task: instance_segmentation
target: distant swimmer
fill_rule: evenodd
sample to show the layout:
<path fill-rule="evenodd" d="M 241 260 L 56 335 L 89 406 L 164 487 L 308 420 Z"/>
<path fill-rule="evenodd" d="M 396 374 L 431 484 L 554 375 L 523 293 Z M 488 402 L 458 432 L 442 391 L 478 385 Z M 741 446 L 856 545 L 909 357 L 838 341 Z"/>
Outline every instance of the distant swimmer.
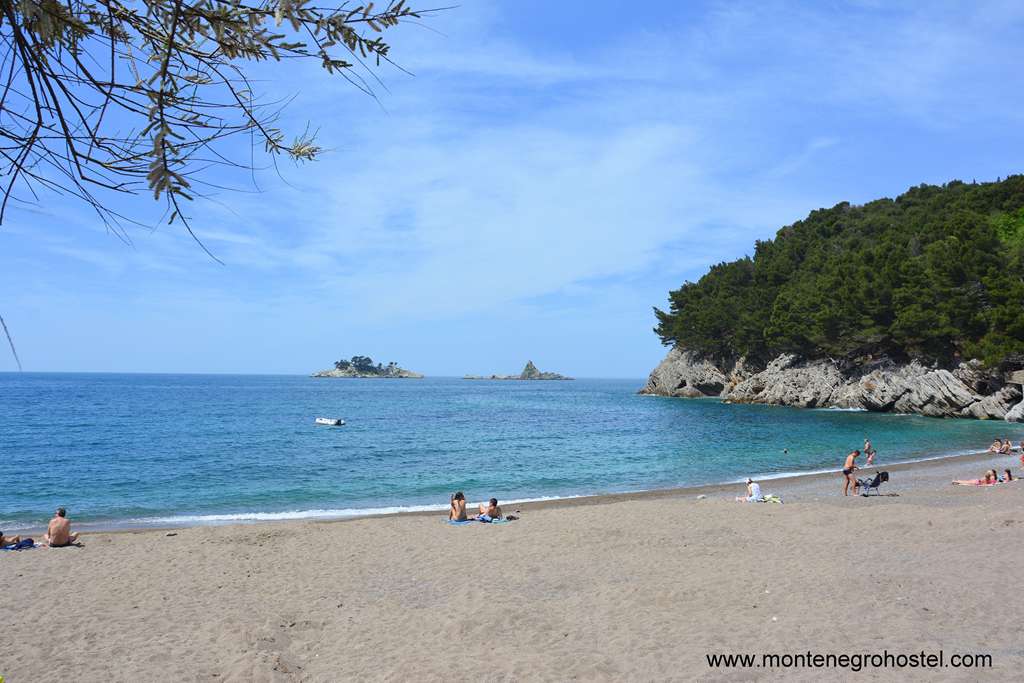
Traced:
<path fill-rule="evenodd" d="M 843 470 L 844 480 L 844 496 L 849 496 L 849 489 L 852 483 L 854 495 L 858 494 L 859 485 L 853 474 L 858 468 L 856 465 L 856 458 L 860 456 L 860 450 L 854 450 L 846 456 Z"/>

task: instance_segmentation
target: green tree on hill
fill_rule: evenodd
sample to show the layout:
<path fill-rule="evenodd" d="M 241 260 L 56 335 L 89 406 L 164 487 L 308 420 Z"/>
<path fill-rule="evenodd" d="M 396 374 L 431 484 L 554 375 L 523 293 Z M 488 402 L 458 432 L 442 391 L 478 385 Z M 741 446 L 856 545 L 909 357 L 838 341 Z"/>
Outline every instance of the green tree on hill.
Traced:
<path fill-rule="evenodd" d="M 812 212 L 806 219 L 780 229 L 775 239 L 756 243 L 753 256 L 713 266 L 701 279 L 670 292 L 668 312 L 656 309 L 657 331 L 663 342 L 694 350 L 725 362 L 744 357 L 761 364 L 783 352 L 846 359 L 878 354 L 943 363 L 976 356 L 991 365 L 1024 350 L 1024 175 L 994 183 L 970 184 L 955 181 L 943 186 L 917 186 L 894 200 L 882 199 L 858 207 L 845 203 Z"/>

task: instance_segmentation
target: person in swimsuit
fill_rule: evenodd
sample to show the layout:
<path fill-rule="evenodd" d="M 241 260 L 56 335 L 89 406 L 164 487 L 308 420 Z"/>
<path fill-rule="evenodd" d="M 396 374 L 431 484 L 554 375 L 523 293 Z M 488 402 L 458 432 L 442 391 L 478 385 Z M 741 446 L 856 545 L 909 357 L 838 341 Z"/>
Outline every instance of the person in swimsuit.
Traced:
<path fill-rule="evenodd" d="M 43 538 L 45 544 L 51 547 L 62 547 L 74 544 L 78 542 L 78 534 L 70 531 L 70 522 L 66 517 L 66 509 L 60 506 L 56 511 L 55 517 L 49 522 L 47 531 Z"/>
<path fill-rule="evenodd" d="M 846 456 L 843 470 L 844 480 L 844 496 L 848 496 L 850 487 L 852 484 L 854 496 L 858 495 L 859 485 L 853 475 L 858 468 L 856 465 L 856 459 L 861 454 L 859 450 L 854 450 Z"/>
<path fill-rule="evenodd" d="M 1008 439 L 1004 439 L 1003 443 L 999 450 L 999 454 L 1010 454 L 1012 450 L 1012 442 Z"/>
<path fill-rule="evenodd" d="M 1016 481 L 1012 474 L 1010 469 L 1005 469 L 1004 472 L 1005 475 L 1002 480 L 1003 482 L 1007 482 Z"/>
<path fill-rule="evenodd" d="M 955 480 L 951 483 L 955 485 L 986 486 L 991 486 L 999 483 L 999 481 L 995 471 L 990 469 L 985 474 L 984 479 L 964 480 Z"/>
<path fill-rule="evenodd" d="M 17 535 L 12 537 L 6 537 L 2 531 L 0 531 L 0 548 L 10 545 L 18 544 L 21 540 L 21 537 Z"/>
<path fill-rule="evenodd" d="M 997 438 L 988 449 L 988 452 L 999 453 L 1002 447 L 1001 440 Z"/>
<path fill-rule="evenodd" d="M 499 506 L 496 498 L 491 498 L 487 504 L 481 503 L 479 506 L 479 511 L 480 513 L 477 518 L 478 520 L 488 522 L 494 521 L 502 518 L 502 512 Z"/>
<path fill-rule="evenodd" d="M 876 452 L 867 436 L 865 439 L 863 452 L 867 455 L 866 466 L 871 466 L 873 462 Z"/>
<path fill-rule="evenodd" d="M 466 507 L 466 502 L 465 497 L 462 491 L 458 491 L 451 497 L 450 504 L 450 509 L 449 520 L 458 521 L 463 521 L 467 520 Z"/>

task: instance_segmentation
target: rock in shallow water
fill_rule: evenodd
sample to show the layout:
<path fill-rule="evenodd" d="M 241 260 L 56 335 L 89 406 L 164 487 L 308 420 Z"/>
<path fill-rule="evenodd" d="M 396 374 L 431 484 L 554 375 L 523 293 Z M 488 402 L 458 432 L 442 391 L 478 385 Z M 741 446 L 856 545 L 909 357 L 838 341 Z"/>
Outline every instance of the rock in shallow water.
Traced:
<path fill-rule="evenodd" d="M 718 396 L 725 389 L 729 379 L 713 363 L 688 352 L 674 347 L 666 357 L 651 373 L 645 386 L 639 393 L 644 394 L 679 397 Z"/>
<path fill-rule="evenodd" d="M 1009 422 L 1024 422 L 1024 401 L 1022 401 L 1010 409 L 1005 415 L 1004 419 Z"/>

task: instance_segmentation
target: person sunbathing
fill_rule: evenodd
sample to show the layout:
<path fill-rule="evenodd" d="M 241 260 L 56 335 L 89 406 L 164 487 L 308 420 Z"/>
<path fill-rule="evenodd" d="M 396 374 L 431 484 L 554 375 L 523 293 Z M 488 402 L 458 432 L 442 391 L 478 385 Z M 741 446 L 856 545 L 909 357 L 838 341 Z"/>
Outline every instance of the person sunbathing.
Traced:
<path fill-rule="evenodd" d="M 997 438 L 993 442 L 988 449 L 988 452 L 999 453 L 1002 447 L 1001 440 Z"/>
<path fill-rule="evenodd" d="M 60 506 L 56 511 L 55 517 L 49 522 L 47 530 L 43 537 L 44 543 L 51 547 L 63 547 L 78 543 L 78 533 L 71 533 L 70 521 L 66 517 L 66 509 Z"/>
<path fill-rule="evenodd" d="M 12 537 L 8 537 L 4 535 L 3 531 L 0 531 L 0 548 L 19 543 L 21 541 L 21 537 L 17 535 Z"/>
<path fill-rule="evenodd" d="M 1004 476 L 1001 481 L 1005 483 L 1005 482 L 1009 482 L 1016 481 L 1012 474 L 1010 469 L 1004 469 Z"/>
<path fill-rule="evenodd" d="M 501 519 L 503 515 L 496 498 L 491 498 L 487 504 L 483 503 L 479 504 L 479 510 L 480 514 L 476 518 L 481 521 L 489 522 Z"/>
<path fill-rule="evenodd" d="M 738 497 L 734 500 L 738 502 L 758 502 L 762 499 L 762 495 L 760 487 L 758 483 L 753 481 L 750 477 L 746 480 L 747 486 L 747 493 L 746 497 Z"/>
<path fill-rule="evenodd" d="M 462 491 L 457 491 L 451 498 L 449 520 L 459 521 L 463 521 L 467 520 L 466 505 L 465 497 Z"/>
<path fill-rule="evenodd" d="M 983 479 L 965 480 L 955 480 L 951 483 L 954 485 L 981 486 L 991 486 L 999 483 L 995 470 L 987 470 Z"/>
<path fill-rule="evenodd" d="M 1012 442 L 1008 439 L 1004 439 L 1003 443 L 999 450 L 999 454 L 1010 454 L 1012 450 Z"/>

